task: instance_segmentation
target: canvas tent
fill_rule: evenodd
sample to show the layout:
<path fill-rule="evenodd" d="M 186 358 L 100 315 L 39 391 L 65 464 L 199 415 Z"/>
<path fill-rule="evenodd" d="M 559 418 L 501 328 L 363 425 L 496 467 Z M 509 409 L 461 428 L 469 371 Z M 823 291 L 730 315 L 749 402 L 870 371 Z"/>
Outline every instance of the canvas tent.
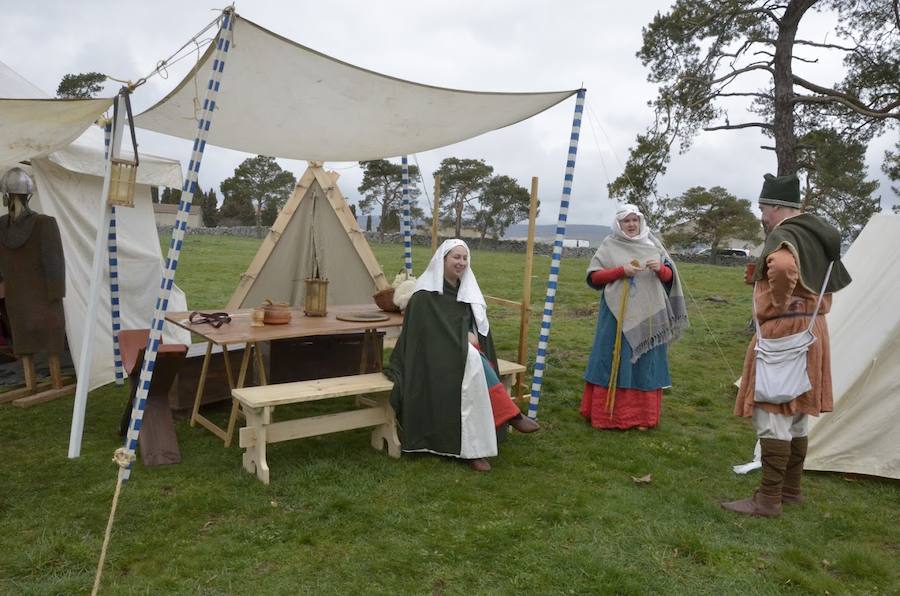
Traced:
<path fill-rule="evenodd" d="M 534 93 L 506 93 L 476 92 L 436 87 L 410 82 L 363 69 L 325 55 L 273 33 L 239 15 L 234 15 L 231 47 L 227 49 L 221 85 L 216 91 L 214 121 L 208 133 L 208 144 L 259 154 L 305 160 L 338 161 L 359 161 L 406 155 L 447 145 L 524 120 L 551 107 L 575 94 L 577 90 Z M 198 106 L 202 106 L 217 44 L 213 43 L 187 76 L 160 102 L 136 117 L 136 126 L 194 141 L 197 132 Z"/>
<path fill-rule="evenodd" d="M 96 229 L 95 215 L 99 206 L 104 168 L 104 139 L 102 131 L 91 123 L 111 104 L 111 99 L 78 101 L 55 101 L 0 61 L 0 104 L 0 175 L 21 160 L 30 160 L 30 169 L 38 188 L 29 205 L 36 211 L 55 217 L 59 226 L 66 262 L 66 296 L 64 300 L 67 338 L 75 365 L 79 366 L 80 350 L 84 334 Z M 180 187 L 181 167 L 179 161 L 140 154 L 134 209 L 118 209 L 117 223 L 121 312 L 123 328 L 144 328 L 149 327 L 162 269 L 159 240 L 153 218 L 150 185 Z M 109 284 L 107 278 L 101 290 L 93 342 L 89 387 L 94 388 L 114 380 Z M 175 287 L 172 306 L 186 309 L 185 294 Z M 187 332 L 167 333 L 167 341 L 190 342 Z M 66 124 L 53 128 L 47 122 L 62 122 Z"/>
<path fill-rule="evenodd" d="M 900 415 L 900 310 L 893 306 L 900 291 L 900 266 L 895 259 L 900 235 L 900 215 L 876 214 L 868 223 L 842 259 L 854 281 L 847 287 L 834 295 L 833 305 L 828 317 L 831 342 L 834 412 L 818 417 L 812 417 L 805 469 L 856 473 L 900 479 L 900 432 L 896 431 Z"/>
<path fill-rule="evenodd" d="M 227 310 L 258 306 L 267 298 L 301 306 L 305 299 L 305 279 L 315 276 L 317 267 L 320 276 L 328 279 L 328 304 L 333 305 L 372 303 L 372 294 L 389 286 L 337 185 L 337 173 L 325 171 L 319 163 L 313 161 L 300 179 L 292 195 L 284 206 L 228 304 Z"/>

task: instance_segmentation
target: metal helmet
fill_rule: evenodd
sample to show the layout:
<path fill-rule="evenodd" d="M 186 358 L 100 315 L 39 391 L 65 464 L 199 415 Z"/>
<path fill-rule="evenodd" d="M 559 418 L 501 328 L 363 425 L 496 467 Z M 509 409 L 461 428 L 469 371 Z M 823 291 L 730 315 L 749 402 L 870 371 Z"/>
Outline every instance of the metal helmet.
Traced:
<path fill-rule="evenodd" d="M 21 168 L 15 167 L 6 172 L 0 180 L 0 193 L 8 194 L 32 195 L 35 187 L 32 177 Z"/>

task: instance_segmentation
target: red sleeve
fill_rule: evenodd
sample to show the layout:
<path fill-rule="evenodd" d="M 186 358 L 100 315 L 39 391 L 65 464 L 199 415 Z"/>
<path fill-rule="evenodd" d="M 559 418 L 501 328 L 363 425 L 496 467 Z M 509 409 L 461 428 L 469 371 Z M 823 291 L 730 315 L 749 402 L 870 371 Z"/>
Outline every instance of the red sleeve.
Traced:
<path fill-rule="evenodd" d="M 608 269 L 604 269 L 593 271 L 590 275 L 590 283 L 595 287 L 600 287 L 619 279 L 625 276 L 624 269 L 621 265 L 619 267 Z"/>
<path fill-rule="evenodd" d="M 672 280 L 673 276 L 673 272 L 672 268 L 668 265 L 664 264 L 657 273 L 658 277 L 662 283 L 668 283 Z"/>

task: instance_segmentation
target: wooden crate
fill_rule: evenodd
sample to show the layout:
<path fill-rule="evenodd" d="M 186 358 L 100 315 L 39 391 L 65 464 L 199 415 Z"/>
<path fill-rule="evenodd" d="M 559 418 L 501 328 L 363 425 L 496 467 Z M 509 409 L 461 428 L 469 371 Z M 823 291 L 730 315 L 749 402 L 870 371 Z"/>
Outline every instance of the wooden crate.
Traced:
<path fill-rule="evenodd" d="M 364 333 L 351 333 L 272 341 L 270 346 L 268 383 L 273 384 L 344 376 L 356 374 L 380 372 L 382 368 L 383 344 L 384 332 L 375 332 L 370 340 L 374 345 L 368 347 L 365 368 L 361 370 Z"/>
<path fill-rule="evenodd" d="M 190 346 L 184 363 L 172 385 L 169 395 L 170 407 L 174 410 L 183 410 L 189 413 L 193 406 L 207 345 L 206 343 L 195 343 Z M 231 390 L 228 384 L 221 346 L 214 345 L 201 404 L 206 404 L 231 399 Z M 243 344 L 236 344 L 228 347 L 229 357 L 235 381 L 239 371 L 244 349 Z M 253 376 L 249 371 L 246 385 L 252 385 Z"/>

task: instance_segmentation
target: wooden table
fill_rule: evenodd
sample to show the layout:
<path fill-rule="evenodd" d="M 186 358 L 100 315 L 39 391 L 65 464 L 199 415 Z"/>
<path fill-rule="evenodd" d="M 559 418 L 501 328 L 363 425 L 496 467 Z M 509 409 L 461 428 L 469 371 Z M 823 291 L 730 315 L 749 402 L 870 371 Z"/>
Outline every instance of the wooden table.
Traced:
<path fill-rule="evenodd" d="M 242 388 L 245 382 L 251 354 L 255 354 L 261 385 L 267 384 L 261 353 L 258 347 L 258 342 L 292 338 L 298 338 L 356 332 L 365 332 L 362 353 L 360 373 L 364 373 L 368 347 L 375 345 L 375 330 L 402 326 L 403 314 L 383 312 L 372 304 L 360 305 L 330 306 L 325 317 L 306 317 L 300 307 L 292 308 L 292 319 L 288 324 L 251 327 L 251 308 L 228 312 L 232 320 L 216 329 L 208 323 L 194 324 L 189 323 L 190 312 L 173 312 L 166 315 L 167 321 L 203 337 L 208 342 L 198 384 L 191 417 L 191 426 L 202 425 L 223 440 L 226 447 L 231 445 L 237 416 L 241 413 L 238 402 L 233 400 L 227 428 L 223 429 L 199 413 L 208 368 L 214 344 L 222 346 L 226 374 L 230 389 Z M 235 381 L 228 354 L 228 344 L 244 344 L 245 348 L 239 371 Z M 347 315 L 353 313 L 379 314 L 388 316 L 388 320 L 363 322 L 337 320 L 337 315 Z"/>

